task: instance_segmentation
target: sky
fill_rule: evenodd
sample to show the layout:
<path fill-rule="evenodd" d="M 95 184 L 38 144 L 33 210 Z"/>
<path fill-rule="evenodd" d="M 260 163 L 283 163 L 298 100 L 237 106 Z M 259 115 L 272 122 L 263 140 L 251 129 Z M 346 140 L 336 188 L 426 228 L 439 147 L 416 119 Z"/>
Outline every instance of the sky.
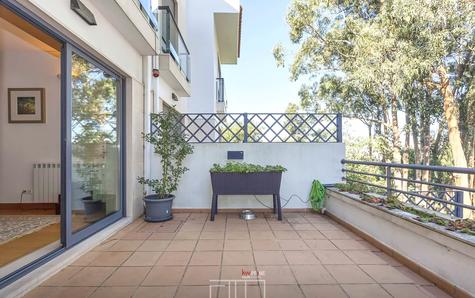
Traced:
<path fill-rule="evenodd" d="M 288 68 L 277 68 L 272 51 L 275 45 L 280 42 L 286 49 L 290 49 L 290 60 L 292 56 L 292 51 L 296 46 L 291 43 L 289 37 L 289 28 L 286 21 L 286 16 L 290 0 L 241 0 L 243 12 L 241 43 L 241 52 L 237 65 L 222 65 L 222 75 L 225 80 L 227 104 L 227 113 L 259 112 L 264 113 L 274 112 L 275 113 L 284 112 L 289 102 L 299 103 L 298 93 L 302 82 L 291 82 Z M 363 136 L 367 134 L 366 128 L 361 121 L 353 119 L 344 119 L 343 128 L 344 135 Z"/>
<path fill-rule="evenodd" d="M 289 29 L 285 19 L 290 0 L 241 0 L 243 11 L 241 43 L 241 52 L 237 65 L 222 65 L 222 75 L 225 80 L 225 86 L 228 105 L 227 112 L 284 112 L 289 102 L 299 102 L 297 93 L 301 84 L 289 80 L 290 74 L 288 69 L 277 68 L 272 51 L 275 45 L 280 42 L 286 47 L 291 45 L 288 33 Z"/>

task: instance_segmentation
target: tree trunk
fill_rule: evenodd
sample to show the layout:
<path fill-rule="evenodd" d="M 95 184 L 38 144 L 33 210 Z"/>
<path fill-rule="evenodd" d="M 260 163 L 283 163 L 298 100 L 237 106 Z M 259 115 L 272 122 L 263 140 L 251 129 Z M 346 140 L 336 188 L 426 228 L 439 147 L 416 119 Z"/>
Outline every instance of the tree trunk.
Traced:
<path fill-rule="evenodd" d="M 393 96 L 391 100 L 391 126 L 393 137 L 392 152 L 393 150 L 393 163 L 401 163 L 402 160 L 401 155 L 401 142 L 400 137 L 399 124 L 397 114 L 398 110 L 397 97 Z M 394 178 L 401 178 L 401 169 L 394 169 Z M 395 182 L 395 187 L 400 190 L 401 187 L 401 181 L 396 179 Z"/>
<path fill-rule="evenodd" d="M 405 116 L 406 120 L 405 129 L 405 141 L 403 153 L 402 158 L 402 163 L 405 164 L 409 164 L 409 160 L 410 140 L 411 135 L 410 122 L 410 117 L 407 111 L 406 110 Z M 402 169 L 402 178 L 407 179 L 409 178 L 409 169 Z M 401 186 L 402 184 L 402 190 L 408 191 L 408 182 L 406 181 L 402 181 Z"/>
<path fill-rule="evenodd" d="M 421 133 L 422 161 L 422 165 L 429 165 L 431 157 L 431 146 L 432 140 L 430 132 L 430 120 L 428 114 L 421 114 Z M 427 182 L 431 181 L 430 171 L 424 169 L 421 174 L 421 180 Z M 421 191 L 428 191 L 429 189 L 428 185 L 424 184 L 421 184 Z"/>
<path fill-rule="evenodd" d="M 373 159 L 373 140 L 372 129 L 372 125 L 371 123 L 367 126 L 368 128 L 369 145 L 368 143 L 369 150 L 369 155 L 371 162 Z"/>
<path fill-rule="evenodd" d="M 420 164 L 421 160 L 420 158 L 419 135 L 416 116 L 414 110 L 411 110 L 411 115 L 410 113 L 411 121 L 412 133 L 414 148 L 414 154 L 415 164 Z M 417 180 L 421 179 L 421 174 L 420 170 L 415 170 L 415 180 Z M 418 184 L 416 185 L 415 186 L 416 190 L 420 190 L 422 185 Z"/>
<path fill-rule="evenodd" d="M 459 115 L 458 106 L 455 100 L 453 92 L 445 67 L 441 66 L 438 68 L 438 72 L 440 79 L 440 91 L 444 99 L 444 112 L 448 128 L 448 134 L 449 144 L 452 152 L 454 164 L 457 167 L 467 167 L 468 165 L 464 151 L 460 134 L 459 123 Z M 458 186 L 469 187 L 468 175 L 464 174 L 454 174 L 455 184 Z M 468 193 L 464 193 L 464 204 L 471 204 L 471 199 Z M 464 217 L 471 216 L 471 212 L 465 208 L 464 211 Z"/>

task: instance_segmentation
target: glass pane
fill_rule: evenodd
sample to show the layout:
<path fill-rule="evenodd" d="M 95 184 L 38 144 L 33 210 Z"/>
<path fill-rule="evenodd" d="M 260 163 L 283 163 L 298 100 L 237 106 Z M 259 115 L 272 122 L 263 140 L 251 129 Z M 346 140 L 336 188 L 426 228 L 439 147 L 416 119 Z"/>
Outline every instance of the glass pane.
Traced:
<path fill-rule="evenodd" d="M 120 210 L 119 150 L 118 119 L 118 94 L 119 80 L 80 56 L 76 53 L 72 53 L 72 121 L 71 125 L 72 165 L 72 225 L 73 233 L 115 212 Z"/>

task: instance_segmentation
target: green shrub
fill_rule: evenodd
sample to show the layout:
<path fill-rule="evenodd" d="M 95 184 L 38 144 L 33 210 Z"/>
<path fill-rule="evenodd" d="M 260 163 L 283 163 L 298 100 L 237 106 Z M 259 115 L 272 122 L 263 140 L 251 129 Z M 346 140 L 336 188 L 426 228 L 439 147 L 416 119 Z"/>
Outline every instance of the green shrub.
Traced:
<path fill-rule="evenodd" d="M 269 172 L 285 172 L 287 169 L 280 165 L 266 165 L 266 166 L 244 163 L 233 162 L 229 162 L 224 165 L 216 164 L 212 165 L 214 166 L 210 169 L 210 172 L 215 173 L 248 173 Z"/>

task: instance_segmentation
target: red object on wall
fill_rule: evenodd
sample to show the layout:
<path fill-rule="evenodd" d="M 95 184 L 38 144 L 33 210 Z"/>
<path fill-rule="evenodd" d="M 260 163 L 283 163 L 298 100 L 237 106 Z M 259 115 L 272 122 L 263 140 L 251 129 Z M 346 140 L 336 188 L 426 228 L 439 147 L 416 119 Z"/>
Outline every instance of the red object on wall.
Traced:
<path fill-rule="evenodd" d="M 157 76 L 158 78 L 160 74 L 158 69 L 153 69 L 152 72 L 153 77 L 157 78 Z"/>

